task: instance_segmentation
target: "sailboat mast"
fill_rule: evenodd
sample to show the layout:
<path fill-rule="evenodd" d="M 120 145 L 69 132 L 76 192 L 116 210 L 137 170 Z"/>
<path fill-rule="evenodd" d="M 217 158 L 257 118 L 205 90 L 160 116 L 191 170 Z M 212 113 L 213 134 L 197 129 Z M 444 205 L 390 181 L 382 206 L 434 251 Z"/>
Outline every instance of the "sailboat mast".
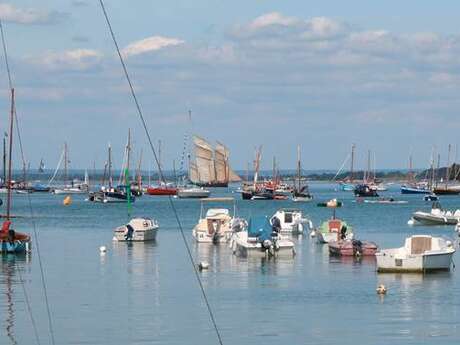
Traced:
<path fill-rule="evenodd" d="M 139 190 L 143 189 L 142 188 L 142 181 L 141 168 L 143 155 L 143 151 L 141 148 L 137 172 L 137 182 Z"/>
<path fill-rule="evenodd" d="M 108 150 L 108 172 L 109 188 L 112 188 L 112 182 L 113 184 L 112 177 L 112 163 L 111 150 L 111 146 L 109 143 Z"/>
<path fill-rule="evenodd" d="M 451 144 L 449 144 L 448 147 L 448 155 L 447 159 L 446 176 L 446 187 L 447 189 L 448 182 L 450 178 L 450 162 L 451 148 Z"/>
<path fill-rule="evenodd" d="M 350 182 L 353 183 L 354 179 L 354 167 L 355 149 L 355 144 L 352 144 L 351 157 L 350 177 Z"/>
<path fill-rule="evenodd" d="M 297 167 L 298 185 L 298 190 L 300 193 L 301 185 L 301 160 L 300 145 L 298 145 L 297 150 Z"/>
<path fill-rule="evenodd" d="M 7 192 L 7 208 L 6 219 L 10 221 L 11 199 L 12 195 L 11 190 L 11 181 L 12 175 L 11 177 L 12 163 L 12 156 L 13 134 L 13 124 L 14 120 L 15 98 L 14 88 L 12 88 L 11 91 L 11 103 L 10 122 L 9 143 L 8 166 Z"/>
<path fill-rule="evenodd" d="M 67 186 L 68 174 L 68 168 L 67 163 L 68 165 L 67 148 L 67 144 L 65 141 L 64 148 L 64 187 Z"/>
<path fill-rule="evenodd" d="M 3 139 L 3 183 L 6 184 L 6 177 L 7 179 L 6 170 L 7 170 L 6 167 L 7 163 L 6 162 L 7 155 L 6 150 L 6 134 L 5 132 Z"/>
<path fill-rule="evenodd" d="M 158 140 L 158 177 L 159 185 L 160 187 L 162 182 L 161 179 L 161 161 L 161 140 Z"/>
<path fill-rule="evenodd" d="M 131 144 L 131 132 L 129 127 L 128 132 L 128 139 L 126 149 L 127 160 L 126 163 L 126 167 L 128 174 L 129 175 L 130 167 L 130 162 Z M 128 178 L 129 180 L 129 176 L 128 176 L 125 176 L 125 182 Z M 127 182 L 129 182 L 128 180 Z M 126 171 L 125 172 L 126 174 Z"/>

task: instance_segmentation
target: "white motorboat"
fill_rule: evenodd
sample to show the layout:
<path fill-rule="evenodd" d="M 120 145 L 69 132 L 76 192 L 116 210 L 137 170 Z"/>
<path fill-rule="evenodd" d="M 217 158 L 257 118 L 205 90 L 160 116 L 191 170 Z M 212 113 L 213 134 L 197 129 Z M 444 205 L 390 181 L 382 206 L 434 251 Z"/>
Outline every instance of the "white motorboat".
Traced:
<path fill-rule="evenodd" d="M 279 233 L 273 230 L 268 217 L 264 216 L 260 217 L 254 217 L 250 219 L 247 230 L 236 232 L 233 235 L 230 242 L 230 247 L 235 255 L 245 257 L 285 257 L 290 258 L 295 255 L 295 247 L 293 242 Z"/>
<path fill-rule="evenodd" d="M 55 194 L 84 194 L 88 192 L 88 190 L 87 186 L 81 185 L 82 186 L 74 187 L 70 187 L 56 188 L 52 189 L 52 193 Z"/>
<path fill-rule="evenodd" d="M 196 187 L 193 187 L 189 188 L 179 188 L 177 192 L 177 196 L 180 198 L 206 198 L 210 196 L 211 192 L 208 190 L 201 187 L 202 188 Z"/>
<path fill-rule="evenodd" d="M 149 218 L 132 218 L 128 224 L 118 227 L 114 230 L 114 234 L 113 241 L 133 241 L 137 242 L 154 241 L 156 237 L 159 227 L 158 223 L 156 221 Z"/>
<path fill-rule="evenodd" d="M 334 241 L 345 240 L 352 240 L 354 235 L 352 227 L 348 225 L 345 221 L 340 219 L 334 218 L 323 222 L 320 227 L 315 230 L 315 235 L 318 243 L 322 244 L 327 243 Z"/>
<path fill-rule="evenodd" d="M 438 237 L 434 237 L 427 235 L 416 235 L 406 238 L 404 247 L 380 250 L 376 253 L 377 267 L 378 272 L 426 272 L 440 270 L 449 270 L 452 263 L 452 257 L 455 251 L 451 241 Z"/>
<path fill-rule="evenodd" d="M 196 241 L 200 243 L 212 243 L 217 244 L 229 241 L 233 233 L 237 231 L 242 231 L 245 227 L 245 221 L 235 217 L 236 210 L 234 198 L 210 198 L 201 200 L 201 205 L 200 218 L 197 225 L 194 228 L 192 234 Z M 225 208 L 208 208 L 204 216 L 204 203 L 209 203 L 212 202 L 234 202 L 233 215 L 230 215 L 230 211 Z"/>
<path fill-rule="evenodd" d="M 413 221 L 415 221 L 425 225 L 456 225 L 460 220 L 460 209 L 453 212 L 449 210 L 443 210 L 438 202 L 435 202 L 432 207 L 430 212 L 417 211 L 413 213 L 412 217 Z"/>
<path fill-rule="evenodd" d="M 279 210 L 270 218 L 270 223 L 274 226 L 275 216 L 279 221 L 279 225 L 281 233 L 288 234 L 300 234 L 304 233 L 304 231 L 313 229 L 313 225 L 310 219 L 303 217 L 301 210 L 297 209 L 290 209 L 284 208 Z"/>

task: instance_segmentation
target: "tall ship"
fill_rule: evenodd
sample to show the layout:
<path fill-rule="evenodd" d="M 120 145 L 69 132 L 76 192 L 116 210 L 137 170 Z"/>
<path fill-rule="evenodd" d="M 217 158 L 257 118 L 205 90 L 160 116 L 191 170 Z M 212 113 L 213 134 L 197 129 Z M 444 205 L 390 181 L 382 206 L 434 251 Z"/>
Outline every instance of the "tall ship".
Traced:
<path fill-rule="evenodd" d="M 230 182 L 240 182 L 241 178 L 231 169 L 229 162 L 229 151 L 227 147 L 221 143 L 218 142 L 214 147 L 204 139 L 195 135 L 193 138 L 193 147 L 192 151 L 193 155 L 190 161 L 189 170 L 189 179 L 192 184 L 202 187 L 227 187 Z"/>

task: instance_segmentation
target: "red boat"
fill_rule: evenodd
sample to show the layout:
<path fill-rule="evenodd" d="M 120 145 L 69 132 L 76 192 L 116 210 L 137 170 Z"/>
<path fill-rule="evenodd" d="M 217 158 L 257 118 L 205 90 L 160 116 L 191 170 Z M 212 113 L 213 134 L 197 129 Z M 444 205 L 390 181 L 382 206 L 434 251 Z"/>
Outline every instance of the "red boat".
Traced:
<path fill-rule="evenodd" d="M 177 193 L 177 189 L 176 187 L 168 186 L 159 186 L 155 187 L 148 187 L 147 190 L 147 194 L 152 195 L 162 196 L 169 195 L 176 195 Z"/>
<path fill-rule="evenodd" d="M 374 242 L 354 240 L 341 240 L 329 242 L 329 251 L 330 255 L 339 256 L 374 256 L 378 249 L 378 246 Z"/>

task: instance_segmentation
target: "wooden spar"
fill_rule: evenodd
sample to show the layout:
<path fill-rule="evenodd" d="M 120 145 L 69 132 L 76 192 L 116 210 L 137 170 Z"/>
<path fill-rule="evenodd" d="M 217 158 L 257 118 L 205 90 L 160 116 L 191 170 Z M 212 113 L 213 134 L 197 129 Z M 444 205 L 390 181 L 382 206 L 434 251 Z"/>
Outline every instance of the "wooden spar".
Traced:
<path fill-rule="evenodd" d="M 15 98 L 14 88 L 12 88 L 11 91 L 11 104 L 10 121 L 9 144 L 8 166 L 8 170 L 7 193 L 7 210 L 6 219 L 10 221 L 11 199 L 12 195 L 11 190 L 11 183 L 12 175 L 11 177 L 12 161 L 12 156 L 13 134 L 13 124 L 14 120 Z"/>
<path fill-rule="evenodd" d="M 298 185 L 298 191 L 300 194 L 301 186 L 301 160 L 300 145 L 298 145 L 297 150 L 297 167 Z"/>
<path fill-rule="evenodd" d="M 161 170 L 161 140 L 158 140 L 158 177 L 159 185 L 160 187 L 162 183 L 161 178 Z"/>
<path fill-rule="evenodd" d="M 175 185 L 177 188 L 177 178 L 176 167 L 175 160 L 173 160 L 173 173 Z"/>

